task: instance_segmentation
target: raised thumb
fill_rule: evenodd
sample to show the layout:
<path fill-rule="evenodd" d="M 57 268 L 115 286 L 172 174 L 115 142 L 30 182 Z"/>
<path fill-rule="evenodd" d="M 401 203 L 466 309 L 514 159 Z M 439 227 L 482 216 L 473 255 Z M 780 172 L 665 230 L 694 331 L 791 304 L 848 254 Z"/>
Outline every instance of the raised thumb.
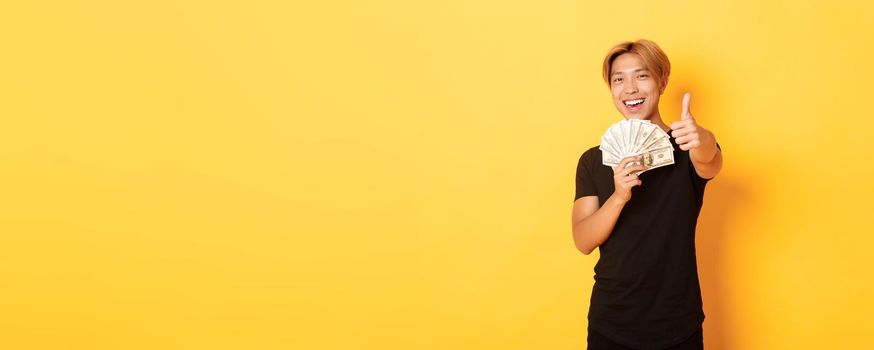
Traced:
<path fill-rule="evenodd" d="M 685 93 L 683 97 L 682 106 L 682 111 L 681 118 L 682 120 L 686 120 L 691 118 L 691 115 L 689 109 L 690 102 L 691 96 L 689 93 Z"/>

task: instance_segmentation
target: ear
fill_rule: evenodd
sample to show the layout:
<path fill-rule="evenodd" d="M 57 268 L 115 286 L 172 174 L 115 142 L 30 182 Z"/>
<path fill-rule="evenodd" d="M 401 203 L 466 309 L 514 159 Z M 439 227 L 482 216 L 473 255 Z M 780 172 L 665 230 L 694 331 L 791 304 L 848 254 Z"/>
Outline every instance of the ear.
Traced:
<path fill-rule="evenodd" d="M 668 82 L 668 77 L 664 78 L 662 82 L 660 82 L 659 93 L 661 95 L 663 94 L 666 88 L 666 86 Z"/>

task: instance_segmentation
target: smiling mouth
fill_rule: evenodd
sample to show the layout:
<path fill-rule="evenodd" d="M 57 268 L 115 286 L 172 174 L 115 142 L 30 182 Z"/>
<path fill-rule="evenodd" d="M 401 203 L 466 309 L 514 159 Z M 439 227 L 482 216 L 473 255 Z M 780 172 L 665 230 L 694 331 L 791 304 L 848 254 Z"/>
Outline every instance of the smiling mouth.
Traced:
<path fill-rule="evenodd" d="M 637 99 L 627 100 L 623 101 L 623 102 L 626 106 L 631 107 L 637 106 L 641 104 L 645 101 L 645 98 L 641 98 Z"/>

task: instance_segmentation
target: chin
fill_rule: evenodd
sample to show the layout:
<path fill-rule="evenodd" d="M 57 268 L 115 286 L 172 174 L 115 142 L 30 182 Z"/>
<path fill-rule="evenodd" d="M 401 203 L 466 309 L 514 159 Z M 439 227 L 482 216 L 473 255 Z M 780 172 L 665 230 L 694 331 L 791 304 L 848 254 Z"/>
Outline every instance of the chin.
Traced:
<path fill-rule="evenodd" d="M 646 115 L 638 114 L 624 114 L 623 117 L 628 120 L 637 119 L 642 119 L 640 120 L 646 119 L 645 116 Z"/>

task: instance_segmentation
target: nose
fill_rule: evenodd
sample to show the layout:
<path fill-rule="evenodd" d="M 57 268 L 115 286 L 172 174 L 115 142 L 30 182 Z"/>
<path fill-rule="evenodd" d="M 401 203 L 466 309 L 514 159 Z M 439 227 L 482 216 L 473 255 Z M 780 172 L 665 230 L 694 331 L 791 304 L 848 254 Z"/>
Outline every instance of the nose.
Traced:
<path fill-rule="evenodd" d="M 625 81 L 624 87 L 626 94 L 633 94 L 638 92 L 637 89 L 636 83 L 633 79 L 629 79 Z"/>

